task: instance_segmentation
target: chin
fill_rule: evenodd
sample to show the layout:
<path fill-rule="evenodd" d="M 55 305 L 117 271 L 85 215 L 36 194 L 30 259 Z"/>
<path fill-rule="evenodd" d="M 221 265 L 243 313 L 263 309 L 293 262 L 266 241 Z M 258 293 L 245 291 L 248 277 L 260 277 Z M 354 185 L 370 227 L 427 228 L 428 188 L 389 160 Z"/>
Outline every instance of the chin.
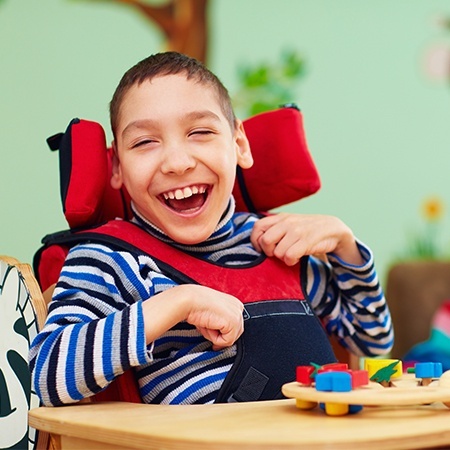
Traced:
<path fill-rule="evenodd" d="M 188 238 L 184 237 L 182 238 L 176 237 L 171 239 L 177 243 L 184 245 L 196 245 L 206 241 L 210 235 L 207 235 L 209 236 L 198 238 Z"/>
<path fill-rule="evenodd" d="M 187 229 L 180 233 L 179 231 L 175 233 L 166 232 L 167 235 L 174 241 L 180 244 L 185 245 L 195 245 L 200 244 L 208 239 L 212 234 L 214 230 L 206 232 L 192 232 Z"/>

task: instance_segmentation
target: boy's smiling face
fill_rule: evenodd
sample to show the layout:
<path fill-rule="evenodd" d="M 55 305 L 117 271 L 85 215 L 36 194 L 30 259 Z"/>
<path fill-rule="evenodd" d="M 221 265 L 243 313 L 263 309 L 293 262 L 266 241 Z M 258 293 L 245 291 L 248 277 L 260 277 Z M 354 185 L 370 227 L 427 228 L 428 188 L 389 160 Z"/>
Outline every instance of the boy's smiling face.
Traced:
<path fill-rule="evenodd" d="M 112 186 L 118 188 L 125 185 L 139 213 L 177 242 L 190 245 L 202 242 L 213 233 L 227 205 L 234 185 L 236 165 L 247 168 L 253 164 L 248 142 L 240 121 L 233 131 L 223 113 L 215 91 L 211 86 L 187 79 L 183 74 L 160 76 L 131 87 L 125 96 L 121 105 L 117 126 L 113 167 Z"/>

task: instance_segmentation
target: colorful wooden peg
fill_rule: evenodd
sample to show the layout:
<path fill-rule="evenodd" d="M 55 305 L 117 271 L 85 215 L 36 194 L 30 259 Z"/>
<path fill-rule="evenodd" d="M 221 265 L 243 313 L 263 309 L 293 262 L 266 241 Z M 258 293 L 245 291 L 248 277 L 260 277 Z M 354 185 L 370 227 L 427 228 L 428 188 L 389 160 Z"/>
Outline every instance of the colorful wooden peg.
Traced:
<path fill-rule="evenodd" d="M 301 384 L 306 386 L 310 386 L 314 380 L 315 372 L 316 368 L 310 365 L 308 366 L 297 366 L 296 369 L 296 381 Z"/>
<path fill-rule="evenodd" d="M 327 415 L 334 416 L 340 416 L 349 414 L 349 405 L 342 403 L 335 403 L 327 402 L 325 405 L 325 412 Z"/>
<path fill-rule="evenodd" d="M 371 359 L 369 358 L 364 360 L 364 368 L 368 371 L 368 375 L 371 381 L 374 381 L 379 383 L 385 387 L 393 386 L 392 378 L 398 378 L 402 376 L 402 363 L 400 360 L 390 359 Z"/>
<path fill-rule="evenodd" d="M 442 373 L 442 364 L 438 362 L 422 362 L 420 363 L 416 363 L 414 369 L 415 374 L 415 378 L 420 380 L 419 384 L 423 386 L 427 386 L 432 382 L 433 378 L 437 378 L 441 377 Z"/>
<path fill-rule="evenodd" d="M 338 372 L 328 371 L 326 372 L 318 373 L 316 376 L 316 390 L 319 391 L 344 392 L 348 392 L 352 390 L 352 378 L 349 372 Z M 336 416 L 345 415 L 349 413 L 349 404 L 341 403 L 325 402 L 325 411 L 327 415 Z"/>
<path fill-rule="evenodd" d="M 316 369 L 314 366 L 311 365 L 307 366 L 296 366 L 296 381 L 301 384 L 305 386 L 311 386 L 313 382 L 315 377 Z M 317 402 L 313 402 L 301 399 L 297 399 L 296 404 L 297 408 L 304 410 L 309 410 L 314 408 L 317 406 Z"/>
<path fill-rule="evenodd" d="M 350 373 L 346 372 L 323 372 L 317 374 L 315 378 L 316 382 L 315 386 L 317 391 L 347 392 L 352 391 L 352 378 Z"/>
<path fill-rule="evenodd" d="M 329 372 L 330 371 L 336 372 L 338 371 L 343 372 L 347 372 L 348 370 L 348 365 L 345 363 L 331 363 L 321 366 L 317 371 L 317 373 Z"/>
<path fill-rule="evenodd" d="M 300 399 L 296 399 L 296 406 L 298 409 L 305 410 L 309 410 L 313 409 L 317 406 L 317 402 L 314 402 Z"/>
<path fill-rule="evenodd" d="M 352 389 L 356 389 L 362 386 L 368 385 L 369 384 L 369 380 L 368 371 L 366 370 L 352 370 L 350 372 L 352 379 Z"/>

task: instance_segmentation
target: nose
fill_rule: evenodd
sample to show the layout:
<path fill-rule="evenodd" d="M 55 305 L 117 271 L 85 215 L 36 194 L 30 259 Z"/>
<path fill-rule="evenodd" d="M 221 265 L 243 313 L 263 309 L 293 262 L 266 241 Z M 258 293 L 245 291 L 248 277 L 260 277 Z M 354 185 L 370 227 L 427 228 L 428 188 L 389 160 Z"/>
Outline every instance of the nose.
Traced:
<path fill-rule="evenodd" d="M 174 174 L 181 175 L 190 170 L 194 168 L 196 164 L 196 159 L 192 154 L 187 147 L 181 144 L 173 144 L 165 147 L 161 164 L 161 171 L 166 174 Z"/>

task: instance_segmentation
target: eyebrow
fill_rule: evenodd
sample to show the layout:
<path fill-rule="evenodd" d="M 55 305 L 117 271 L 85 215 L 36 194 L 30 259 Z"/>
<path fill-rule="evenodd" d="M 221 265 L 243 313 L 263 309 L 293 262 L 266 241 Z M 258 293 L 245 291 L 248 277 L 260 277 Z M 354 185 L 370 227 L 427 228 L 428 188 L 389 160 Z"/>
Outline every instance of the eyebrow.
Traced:
<path fill-rule="evenodd" d="M 202 110 L 198 111 L 193 111 L 185 115 L 186 119 L 195 120 L 207 118 L 212 119 L 216 121 L 220 121 L 220 117 L 216 114 L 213 112 L 209 110 Z"/>
<path fill-rule="evenodd" d="M 156 122 L 154 120 L 148 119 L 141 119 L 129 123 L 124 129 L 122 132 L 122 136 L 124 136 L 130 132 L 134 129 L 138 129 L 149 128 L 147 127 L 154 125 Z"/>
<path fill-rule="evenodd" d="M 220 117 L 212 111 L 208 110 L 200 110 L 196 111 L 193 111 L 183 115 L 182 120 L 192 121 L 204 119 L 210 119 L 217 122 L 220 122 Z M 135 129 L 139 129 L 146 128 L 150 126 L 156 126 L 157 121 L 152 119 L 141 119 L 129 123 L 124 129 L 121 136 L 128 134 L 131 130 Z"/>

